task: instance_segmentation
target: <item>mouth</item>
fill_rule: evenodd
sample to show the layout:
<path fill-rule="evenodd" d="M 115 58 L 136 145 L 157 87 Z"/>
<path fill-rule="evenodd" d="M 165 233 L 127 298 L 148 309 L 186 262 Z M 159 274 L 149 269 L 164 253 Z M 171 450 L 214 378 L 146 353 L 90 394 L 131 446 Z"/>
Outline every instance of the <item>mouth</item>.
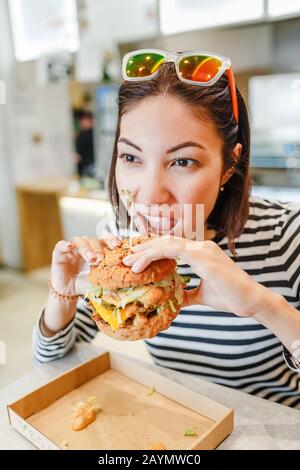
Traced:
<path fill-rule="evenodd" d="M 154 216 L 147 214 L 138 212 L 138 216 L 142 219 L 143 225 L 148 233 L 160 235 L 165 234 L 172 234 L 176 224 L 175 218 L 169 217 Z"/>

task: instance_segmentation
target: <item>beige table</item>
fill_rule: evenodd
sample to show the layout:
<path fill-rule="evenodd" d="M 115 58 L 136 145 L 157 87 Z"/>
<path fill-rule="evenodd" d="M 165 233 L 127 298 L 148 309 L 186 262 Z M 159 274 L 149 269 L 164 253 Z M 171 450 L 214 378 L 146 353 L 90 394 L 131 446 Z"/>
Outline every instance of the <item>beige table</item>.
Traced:
<path fill-rule="evenodd" d="M 235 410 L 235 425 L 233 433 L 220 445 L 218 449 L 292 449 L 300 450 L 300 411 L 296 410 L 258 398 L 202 380 L 144 362 L 143 365 L 173 380 L 201 393 L 222 404 Z M 36 448 L 9 426 L 6 411 L 6 404 L 14 401 L 34 389 L 43 385 L 65 371 L 95 356 L 104 351 L 89 344 L 83 343 L 75 347 L 69 355 L 62 359 L 48 364 L 36 364 L 31 372 L 0 391 L 0 449 L 33 449 Z"/>

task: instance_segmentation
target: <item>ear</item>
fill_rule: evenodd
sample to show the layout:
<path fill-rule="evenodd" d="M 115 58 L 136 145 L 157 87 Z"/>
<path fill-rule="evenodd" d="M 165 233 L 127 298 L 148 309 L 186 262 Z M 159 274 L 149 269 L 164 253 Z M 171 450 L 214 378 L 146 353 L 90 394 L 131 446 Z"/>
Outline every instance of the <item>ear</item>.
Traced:
<path fill-rule="evenodd" d="M 221 186 L 227 183 L 233 174 L 234 172 L 234 168 L 235 166 L 238 162 L 240 158 L 242 150 L 242 145 L 241 143 L 237 143 L 232 150 L 232 156 L 234 160 L 235 164 L 234 166 L 230 167 L 224 174 L 221 181 Z"/>

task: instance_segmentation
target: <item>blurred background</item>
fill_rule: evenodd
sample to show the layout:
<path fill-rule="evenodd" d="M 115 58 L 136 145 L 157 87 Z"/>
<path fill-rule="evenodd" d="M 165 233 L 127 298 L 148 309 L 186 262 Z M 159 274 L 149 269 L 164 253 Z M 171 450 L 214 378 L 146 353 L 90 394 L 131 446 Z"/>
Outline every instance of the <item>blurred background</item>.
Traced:
<path fill-rule="evenodd" d="M 300 0 L 156 0 L 0 0 L 0 266 L 0 387 L 32 368 L 31 347 L 31 330 L 46 298 L 51 254 L 56 241 L 78 235 L 94 236 L 97 223 L 112 212 L 107 195 L 107 175 L 111 157 L 117 110 L 116 100 L 123 54 L 134 49 L 150 47 L 179 51 L 195 49 L 220 53 L 231 58 L 237 83 L 249 106 L 252 132 L 251 170 L 254 181 L 253 194 L 285 201 L 300 201 Z M 107 340 L 96 338 L 95 342 L 105 346 Z M 140 348 L 138 355 L 147 354 Z"/>

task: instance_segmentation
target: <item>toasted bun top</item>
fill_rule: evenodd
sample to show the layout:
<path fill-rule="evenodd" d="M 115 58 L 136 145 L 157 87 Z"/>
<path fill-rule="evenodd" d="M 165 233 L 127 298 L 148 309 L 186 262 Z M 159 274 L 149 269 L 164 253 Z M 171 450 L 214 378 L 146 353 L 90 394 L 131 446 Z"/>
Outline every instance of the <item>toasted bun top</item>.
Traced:
<path fill-rule="evenodd" d="M 171 259 L 162 259 L 152 262 L 142 273 L 133 273 L 131 270 L 131 266 L 125 266 L 122 261 L 124 257 L 131 253 L 129 239 L 123 239 L 120 246 L 112 250 L 107 247 L 104 247 L 104 258 L 97 266 L 91 266 L 88 278 L 93 285 L 98 285 L 113 290 L 125 287 L 144 285 L 153 282 L 157 282 L 167 277 L 176 270 L 176 261 Z M 132 240 L 132 245 L 137 245 L 150 238 L 144 237 L 139 237 Z"/>

